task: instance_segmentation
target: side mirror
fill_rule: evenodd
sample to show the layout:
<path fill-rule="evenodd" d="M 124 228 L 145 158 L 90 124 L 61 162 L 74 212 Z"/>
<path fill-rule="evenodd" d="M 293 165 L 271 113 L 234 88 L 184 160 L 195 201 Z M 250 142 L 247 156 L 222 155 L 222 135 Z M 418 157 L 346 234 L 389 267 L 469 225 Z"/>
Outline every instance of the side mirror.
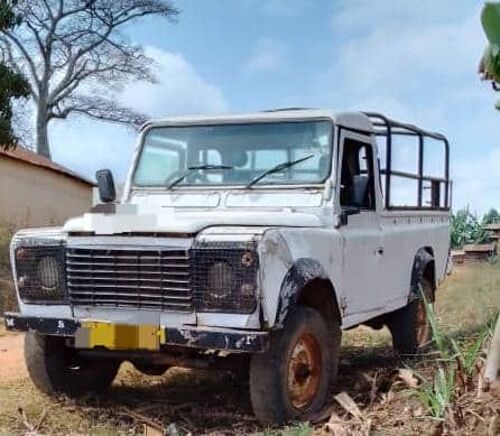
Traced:
<path fill-rule="evenodd" d="M 115 185 L 112 173 L 109 169 L 103 169 L 96 172 L 96 178 L 98 185 L 99 195 L 102 203 L 113 203 L 116 199 L 116 194 Z"/>

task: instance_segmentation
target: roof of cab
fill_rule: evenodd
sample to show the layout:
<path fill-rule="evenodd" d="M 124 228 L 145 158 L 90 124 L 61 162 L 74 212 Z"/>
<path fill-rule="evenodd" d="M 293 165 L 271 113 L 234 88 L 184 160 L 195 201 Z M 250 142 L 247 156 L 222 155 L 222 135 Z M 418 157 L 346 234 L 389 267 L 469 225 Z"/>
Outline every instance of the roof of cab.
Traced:
<path fill-rule="evenodd" d="M 336 112 L 331 110 L 321 109 L 290 108 L 264 111 L 260 112 L 243 114 L 203 115 L 174 117 L 166 119 L 150 121 L 143 126 L 141 130 L 151 127 L 167 126 L 215 124 L 222 123 L 263 122 L 268 122 L 276 120 L 304 120 L 318 118 L 329 118 L 337 125 L 369 133 L 373 132 L 373 126 L 368 116 L 360 112 Z"/>

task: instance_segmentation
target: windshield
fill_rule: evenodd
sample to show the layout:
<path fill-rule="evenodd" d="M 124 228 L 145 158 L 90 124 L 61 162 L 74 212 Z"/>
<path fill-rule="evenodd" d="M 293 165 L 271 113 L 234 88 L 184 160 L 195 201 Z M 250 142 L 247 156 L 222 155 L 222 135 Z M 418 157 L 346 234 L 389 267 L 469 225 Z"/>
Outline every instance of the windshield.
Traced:
<path fill-rule="evenodd" d="M 152 128 L 147 132 L 133 178 L 135 187 L 165 187 L 227 185 L 238 185 L 251 186 L 257 184 L 312 184 L 324 182 L 329 175 L 331 165 L 332 123 L 328 121 L 307 121 L 303 122 L 284 122 L 241 124 L 230 124 L 207 126 L 161 127 Z"/>

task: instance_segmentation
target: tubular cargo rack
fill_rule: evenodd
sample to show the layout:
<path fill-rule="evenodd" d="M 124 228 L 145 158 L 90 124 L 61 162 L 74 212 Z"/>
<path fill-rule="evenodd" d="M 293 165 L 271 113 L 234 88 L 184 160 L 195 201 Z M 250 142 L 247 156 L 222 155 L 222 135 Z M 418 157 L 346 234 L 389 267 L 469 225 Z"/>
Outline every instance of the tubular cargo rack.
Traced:
<path fill-rule="evenodd" d="M 370 112 L 364 112 L 365 115 L 369 117 L 373 125 L 374 130 L 376 137 L 385 137 L 386 143 L 386 156 L 385 169 L 380 171 L 381 175 L 385 175 L 385 185 L 384 190 L 385 208 L 388 210 L 432 210 L 449 211 L 451 207 L 451 186 L 449 170 L 450 162 L 450 156 L 449 143 L 447 139 L 443 134 L 427 131 L 413 125 L 392 120 L 381 114 Z M 415 136 L 418 140 L 418 172 L 414 173 L 394 170 L 392 167 L 392 154 L 395 136 Z M 394 176 L 418 181 L 417 202 L 417 206 L 397 206 L 391 204 L 391 178 Z M 428 138 L 441 142 L 444 149 L 444 177 L 436 177 L 424 175 L 425 139 Z M 423 195 L 424 189 L 431 189 L 431 200 L 429 205 L 423 205 Z M 444 202 L 442 202 L 441 195 L 441 186 L 444 185 Z M 430 187 L 424 187 L 424 182 L 430 182 Z"/>

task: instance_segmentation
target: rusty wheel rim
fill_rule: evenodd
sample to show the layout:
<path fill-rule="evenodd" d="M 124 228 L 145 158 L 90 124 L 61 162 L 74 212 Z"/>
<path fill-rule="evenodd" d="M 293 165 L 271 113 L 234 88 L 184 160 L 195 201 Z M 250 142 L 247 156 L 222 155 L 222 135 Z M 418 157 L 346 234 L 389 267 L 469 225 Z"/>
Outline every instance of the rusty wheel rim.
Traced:
<path fill-rule="evenodd" d="M 417 307 L 416 320 L 416 333 L 417 343 L 419 347 L 424 345 L 429 341 L 430 328 L 428 320 L 426 304 L 423 299 L 419 299 Z"/>
<path fill-rule="evenodd" d="M 321 350 L 318 342 L 314 336 L 310 334 L 303 334 L 297 341 L 291 353 L 288 368 L 288 393 L 289 399 L 294 408 L 299 409 L 303 409 L 310 405 L 317 393 L 320 385 L 321 368 L 322 364 L 321 357 Z"/>

